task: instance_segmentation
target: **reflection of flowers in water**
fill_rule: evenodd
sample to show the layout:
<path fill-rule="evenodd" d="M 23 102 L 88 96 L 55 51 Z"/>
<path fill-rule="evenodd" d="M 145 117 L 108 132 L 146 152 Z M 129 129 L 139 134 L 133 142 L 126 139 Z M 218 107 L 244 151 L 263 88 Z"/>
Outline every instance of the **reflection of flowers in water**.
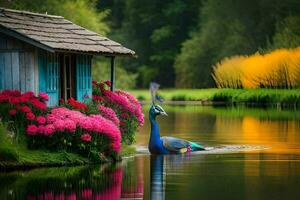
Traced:
<path fill-rule="evenodd" d="M 88 174 L 90 176 L 86 177 L 80 175 L 74 178 L 70 178 L 70 180 L 59 180 L 57 184 L 60 187 L 55 189 L 56 185 L 50 183 L 50 185 L 47 181 L 39 183 L 44 187 L 48 189 L 41 192 L 28 194 L 26 199 L 29 200 L 75 200 L 79 199 L 86 200 L 101 200 L 105 199 L 110 200 L 115 200 L 120 199 L 121 195 L 122 175 L 122 169 L 121 165 L 117 168 L 112 171 L 104 169 L 103 173 L 97 174 L 97 171 L 93 170 L 89 171 L 84 171 L 84 174 Z M 68 185 L 71 187 L 64 187 L 61 185 Z M 84 179 L 87 178 L 87 180 Z"/>
<path fill-rule="evenodd" d="M 124 199 L 143 199 L 144 195 L 144 178 L 143 174 L 145 169 L 144 168 L 144 159 L 141 157 L 135 157 L 137 165 L 132 166 L 132 163 L 127 166 L 126 168 L 130 170 L 124 170 L 124 178 L 122 186 L 122 191 L 121 198 Z"/>

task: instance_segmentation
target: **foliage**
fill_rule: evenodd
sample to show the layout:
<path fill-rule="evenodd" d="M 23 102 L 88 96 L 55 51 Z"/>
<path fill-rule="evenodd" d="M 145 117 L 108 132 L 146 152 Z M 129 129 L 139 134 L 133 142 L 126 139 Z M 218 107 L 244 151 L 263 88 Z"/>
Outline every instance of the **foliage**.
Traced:
<path fill-rule="evenodd" d="M 107 34 L 109 30 L 109 26 L 104 21 L 104 20 L 108 14 L 107 10 L 100 12 L 95 8 L 95 0 L 90 1 L 82 0 L 42 0 L 44 1 L 36 0 L 5 0 L 0 2 L 0 6 L 3 7 L 22 10 L 26 10 L 34 12 L 45 13 L 53 15 L 58 15 L 63 16 L 67 19 L 79 25 L 103 35 Z"/>
<path fill-rule="evenodd" d="M 292 48 L 299 47 L 300 43 L 300 25 L 299 27 L 300 21 L 300 16 L 292 15 L 294 16 L 289 16 L 284 19 L 276 24 L 276 32 L 273 37 L 273 43 L 270 48 Z"/>
<path fill-rule="evenodd" d="M 149 1 L 131 0 L 127 1 L 117 0 L 100 0 L 98 4 L 99 8 L 111 9 L 111 13 L 108 17 L 108 21 L 113 26 L 110 34 L 111 38 L 119 41 L 126 46 L 136 51 L 138 55 L 138 59 L 128 61 L 124 61 L 124 67 L 131 72 L 138 73 L 137 86 L 142 87 L 148 87 L 150 81 L 158 81 L 163 85 L 169 87 L 174 86 L 174 71 L 173 67 L 174 59 L 179 52 L 181 43 L 188 37 L 188 33 L 197 19 L 199 8 L 202 1 L 196 0 L 179 0 L 167 1 L 155 0 Z"/>
<path fill-rule="evenodd" d="M 300 48 L 294 49 L 279 49 L 262 55 L 258 53 L 248 56 L 242 56 L 236 57 L 226 58 L 215 65 L 213 72 L 213 76 L 217 86 L 220 88 L 290 88 L 296 88 L 300 87 Z"/>
<path fill-rule="evenodd" d="M 226 89 L 180 89 L 164 90 L 160 90 L 160 95 L 162 95 L 166 101 L 174 100 L 187 101 L 192 101 L 213 102 L 233 105 L 238 104 L 243 104 L 249 106 L 272 106 L 295 107 L 300 107 L 300 89 L 292 89 L 288 90 L 282 89 L 230 89 L 224 88 Z M 131 92 L 134 96 L 138 97 L 142 97 L 144 100 L 148 101 L 152 100 L 149 94 L 149 91 L 145 90 L 133 90 L 129 92 Z"/>
<path fill-rule="evenodd" d="M 124 59 L 118 57 L 116 58 L 115 59 L 115 72 L 116 80 L 115 84 L 117 88 L 122 89 L 134 88 L 136 85 L 137 74 L 135 73 L 129 72 L 128 70 L 124 69 L 122 64 Z M 103 81 L 109 80 L 111 77 L 110 78 L 111 73 L 110 64 L 110 58 L 94 58 L 93 61 L 93 65 L 92 76 L 94 80 Z M 130 61 L 134 61 L 131 58 Z"/>
<path fill-rule="evenodd" d="M 192 32 L 191 37 L 184 42 L 180 53 L 177 57 L 174 65 L 176 74 L 176 86 L 181 87 L 214 87 L 211 75 L 211 66 L 225 57 L 237 55 L 247 55 L 252 54 L 263 49 L 268 50 L 274 39 L 274 46 L 289 47 L 294 47 L 300 44 L 296 38 L 299 37 L 299 25 L 295 19 L 285 18 L 289 15 L 299 13 L 300 5 L 293 0 L 282 1 L 278 0 L 274 1 L 266 0 L 248 0 L 244 1 L 234 0 L 224 0 L 221 4 L 219 0 L 208 0 L 201 8 L 201 14 L 198 23 L 198 29 Z M 235 79 L 239 76 L 239 72 L 235 72 L 227 81 L 234 82 L 235 88 L 241 87 L 241 83 Z M 288 19 L 289 23 L 285 23 Z M 225 72 L 229 75 L 230 72 Z"/>
<path fill-rule="evenodd" d="M 84 0 L 1 0 L 0 6 L 4 7 L 65 16 L 68 19 L 82 26 L 104 35 L 108 35 L 111 39 L 120 42 L 125 46 L 134 50 L 138 55 L 137 59 L 117 59 L 116 71 L 117 77 L 117 86 L 123 89 L 139 87 L 144 88 L 148 87 L 149 83 L 154 81 L 160 83 L 162 87 L 201 88 L 215 87 L 211 74 L 212 67 L 225 58 L 240 55 L 250 55 L 257 52 L 264 53 L 280 48 L 294 48 L 300 46 L 300 27 L 299 23 L 300 3 L 296 0 L 201 0 L 169 0 L 165 1 L 157 0 L 148 1 L 132 0 L 94 0 L 90 1 Z M 109 79 L 110 68 L 107 62 L 96 59 L 93 75 L 96 80 L 105 80 Z M 240 83 L 236 81 L 236 87 L 240 88 Z"/>

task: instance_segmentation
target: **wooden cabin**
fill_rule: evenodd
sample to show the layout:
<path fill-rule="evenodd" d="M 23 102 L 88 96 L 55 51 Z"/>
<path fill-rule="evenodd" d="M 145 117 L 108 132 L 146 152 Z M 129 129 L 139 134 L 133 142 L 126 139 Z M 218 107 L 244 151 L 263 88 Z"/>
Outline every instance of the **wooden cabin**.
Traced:
<path fill-rule="evenodd" d="M 92 56 L 99 55 L 107 57 L 111 60 L 111 73 L 112 91 L 114 87 L 114 58 L 117 56 L 134 56 L 135 52 L 122 46 L 122 45 L 98 34 L 81 27 L 59 16 L 48 15 L 0 8 L 0 90 L 11 89 L 16 89 L 22 92 L 31 91 L 36 93 L 43 92 L 47 93 L 50 98 L 47 106 L 53 106 L 58 105 L 59 98 L 66 99 L 72 97 L 80 101 L 92 96 Z"/>

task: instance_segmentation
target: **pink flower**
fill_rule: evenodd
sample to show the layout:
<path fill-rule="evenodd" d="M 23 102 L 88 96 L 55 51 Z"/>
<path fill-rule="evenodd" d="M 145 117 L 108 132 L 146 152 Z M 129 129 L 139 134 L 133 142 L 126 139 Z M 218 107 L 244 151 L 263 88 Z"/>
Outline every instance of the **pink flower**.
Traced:
<path fill-rule="evenodd" d="M 36 128 L 38 128 L 38 133 L 43 134 L 44 134 L 45 130 L 45 126 L 44 125 L 40 125 Z"/>
<path fill-rule="evenodd" d="M 26 119 L 32 121 L 35 119 L 35 115 L 34 114 L 30 112 L 31 113 L 27 113 L 26 115 Z"/>
<path fill-rule="evenodd" d="M 46 118 L 42 116 L 38 116 L 36 119 L 36 121 L 40 124 L 45 124 L 46 122 Z"/>
<path fill-rule="evenodd" d="M 56 130 L 60 132 L 63 132 L 65 129 L 65 125 L 63 120 L 57 119 L 59 120 L 56 120 L 53 124 Z"/>
<path fill-rule="evenodd" d="M 47 124 L 49 125 L 46 125 L 44 131 L 44 135 L 48 136 L 53 135 L 55 131 L 55 127 L 51 124 Z"/>
<path fill-rule="evenodd" d="M 101 105 L 99 105 L 98 108 L 103 116 L 107 119 L 112 121 L 112 122 L 118 126 L 119 126 L 120 121 L 119 120 L 115 112 L 110 108 L 105 107 Z"/>
<path fill-rule="evenodd" d="M 13 109 L 9 111 L 9 115 L 11 116 L 15 116 L 17 112 L 17 110 L 15 109 Z"/>
<path fill-rule="evenodd" d="M 90 134 L 86 133 L 81 135 L 81 139 L 86 142 L 90 142 L 92 138 L 92 136 Z"/>
<path fill-rule="evenodd" d="M 48 101 L 49 99 L 49 97 L 47 93 L 41 92 L 41 94 L 40 92 L 38 96 L 44 101 Z"/>
<path fill-rule="evenodd" d="M 38 131 L 38 127 L 35 125 L 28 125 L 27 130 L 26 131 L 28 135 L 36 135 Z"/>
<path fill-rule="evenodd" d="M 76 130 L 76 123 L 70 119 L 66 119 L 64 122 L 65 126 L 64 124 L 65 127 L 69 132 L 74 133 Z"/>

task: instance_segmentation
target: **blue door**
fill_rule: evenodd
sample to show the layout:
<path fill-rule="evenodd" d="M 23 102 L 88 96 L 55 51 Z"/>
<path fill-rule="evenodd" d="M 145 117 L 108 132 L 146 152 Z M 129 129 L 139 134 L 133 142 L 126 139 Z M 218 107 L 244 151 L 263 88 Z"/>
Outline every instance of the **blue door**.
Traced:
<path fill-rule="evenodd" d="M 76 78 L 77 76 L 76 84 L 77 88 L 76 92 L 77 96 L 77 100 L 82 102 L 92 97 L 92 81 L 91 64 L 91 60 L 92 56 L 88 55 L 77 55 L 76 58 Z"/>
<path fill-rule="evenodd" d="M 38 65 L 39 67 L 39 91 L 47 93 L 49 96 L 49 100 L 47 103 L 48 106 L 54 106 L 58 105 L 59 97 L 59 73 L 58 60 L 58 56 L 57 54 L 47 53 L 39 53 Z"/>

